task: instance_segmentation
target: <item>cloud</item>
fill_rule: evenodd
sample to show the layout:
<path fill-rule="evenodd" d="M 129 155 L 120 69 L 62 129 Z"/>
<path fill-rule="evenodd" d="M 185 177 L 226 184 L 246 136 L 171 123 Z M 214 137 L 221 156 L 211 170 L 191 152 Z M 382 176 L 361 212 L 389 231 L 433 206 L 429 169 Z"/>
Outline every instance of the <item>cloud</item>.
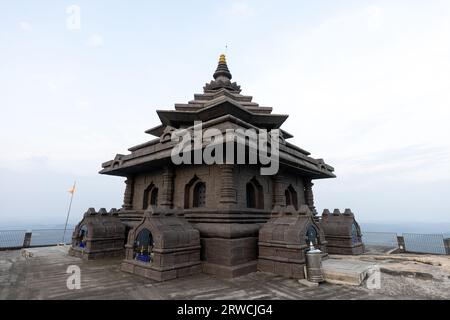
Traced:
<path fill-rule="evenodd" d="M 82 110 L 86 110 L 90 109 L 91 105 L 91 102 L 87 100 L 80 100 L 75 102 L 75 107 L 78 109 Z"/>
<path fill-rule="evenodd" d="M 238 2 L 233 2 L 231 5 L 230 13 L 232 16 L 239 17 L 252 17 L 255 15 L 255 11 L 253 9 L 247 2 L 241 1 L 236 1 Z"/>
<path fill-rule="evenodd" d="M 25 21 L 21 21 L 19 24 L 20 29 L 24 31 L 24 32 L 28 32 L 32 31 L 32 27 L 31 24 Z"/>
<path fill-rule="evenodd" d="M 0 83 L 5 92 L 0 97 L 6 120 L 1 127 L 0 144 L 6 152 L 0 153 L 0 169 L 10 173 L 2 176 L 4 215 L 12 216 L 21 200 L 21 184 L 41 190 L 49 188 L 48 194 L 39 196 L 33 211 L 48 212 L 54 200 L 53 176 L 69 177 L 60 188 L 64 201 L 73 176 L 90 177 L 117 189 L 113 193 L 97 186 L 88 192 L 79 212 L 92 205 L 107 206 L 121 200 L 124 185 L 119 177 L 96 176 L 101 163 L 113 157 L 115 153 L 127 153 L 126 148 L 149 139 L 142 131 L 159 123 L 153 107 L 189 100 L 194 89 L 200 89 L 199 74 L 210 77 L 215 67 L 213 60 L 209 65 L 205 52 L 231 34 L 239 57 L 229 59 L 231 71 L 246 94 L 252 95 L 261 105 L 274 107 L 274 113 L 285 113 L 291 115 L 282 128 L 295 135 L 291 142 L 311 152 L 313 157 L 323 158 L 336 168 L 337 179 L 316 180 L 317 207 L 350 207 L 363 217 L 378 217 L 389 220 L 393 211 L 399 219 L 415 219 L 423 217 L 423 212 L 431 212 L 436 220 L 448 221 L 450 215 L 442 209 L 450 206 L 449 190 L 450 182 L 448 125 L 450 116 L 450 3 L 428 5 L 417 2 L 402 4 L 385 1 L 371 7 L 359 3 L 328 10 L 295 2 L 274 12 L 272 7 L 245 0 L 235 0 L 220 6 L 221 23 L 215 28 L 199 28 L 199 38 L 210 40 L 197 47 L 200 40 L 194 42 L 185 59 L 169 59 L 163 56 L 176 51 L 185 34 L 161 29 L 164 41 L 155 54 L 154 41 L 140 42 L 136 32 L 151 38 L 159 30 L 132 23 L 119 27 L 134 35 L 126 46 L 115 41 L 110 43 L 118 48 L 111 54 L 115 67 L 74 51 L 72 46 L 60 47 L 51 28 L 33 48 L 35 55 L 24 55 L 20 42 L 10 41 L 12 49 L 5 52 L 7 63 L 0 77 Z M 113 29 L 99 35 L 93 29 L 83 40 L 85 46 L 96 47 L 104 45 Z M 177 77 L 179 70 L 186 67 L 186 61 L 196 65 L 193 78 Z M 173 31 L 184 25 L 185 20 L 170 21 Z M 203 7 L 194 9 L 202 18 L 207 15 Z M 29 178 L 39 170 L 44 171 L 35 180 Z M 8 198 L 18 194 L 16 203 Z M 16 25 L 16 32 L 20 34 L 23 29 Z M 211 20 L 195 19 L 206 24 Z M 23 179 L 17 180 L 16 174 L 22 174 Z M 14 36 L 3 32 L 3 38 Z M 297 13 L 307 19 L 296 18 Z M 259 19 L 245 19 L 257 15 Z M 32 29 L 27 22 L 24 29 Z M 169 66 L 159 61 L 170 61 Z"/>
<path fill-rule="evenodd" d="M 249 84 L 243 83 L 243 94 L 251 94 L 260 104 L 274 107 L 274 112 L 291 115 L 282 128 L 295 135 L 291 142 L 311 152 L 313 157 L 323 158 L 336 169 L 337 179 L 316 181 L 315 194 L 318 208 L 335 207 L 355 209 L 360 220 L 377 219 L 381 221 L 410 220 L 449 221 L 449 213 L 441 209 L 450 206 L 450 199 L 446 196 L 450 191 L 450 141 L 448 137 L 448 124 L 450 120 L 450 34 L 450 4 L 435 6 L 412 5 L 405 11 L 403 6 L 385 2 L 375 7 L 361 7 L 332 15 L 305 28 L 293 28 L 279 33 L 279 38 L 266 39 L 276 50 L 260 48 L 264 55 L 253 55 L 252 65 L 264 66 Z"/>
<path fill-rule="evenodd" d="M 264 73 L 252 86 L 259 91 L 250 93 L 266 104 L 274 106 L 276 112 L 291 114 L 284 129 L 297 134 L 292 141 L 312 152 L 314 156 L 339 159 L 352 159 L 400 149 L 406 146 L 421 145 L 442 150 L 447 155 L 450 151 L 447 128 L 450 120 L 450 52 L 448 14 L 440 19 L 432 15 L 417 26 L 417 17 L 422 9 L 411 7 L 407 15 L 399 8 L 386 6 L 368 7 L 333 16 L 308 30 L 290 32 L 278 44 L 277 59 L 264 58 L 263 62 L 255 62 L 265 66 Z M 433 156 L 421 160 L 424 166 L 433 167 L 442 166 L 442 162 Z M 367 22 L 370 17 L 382 18 L 375 29 Z M 440 173 L 441 177 L 450 178 L 450 169 Z M 389 173 L 391 169 L 379 167 L 379 174 Z M 411 150 L 422 154 L 421 149 Z M 411 176 L 416 174 L 412 169 Z M 402 17 L 401 24 L 398 17 Z"/>
<path fill-rule="evenodd" d="M 104 41 L 102 36 L 98 34 L 92 34 L 89 38 L 87 42 L 87 45 L 90 47 L 101 47 L 104 45 Z"/>
<path fill-rule="evenodd" d="M 366 152 L 357 156 L 353 156 L 337 158 L 331 160 L 338 168 L 339 174 L 356 181 L 358 185 L 363 181 L 370 181 L 371 184 L 381 184 L 394 181 L 398 183 L 417 183 L 445 181 L 450 180 L 450 176 L 444 173 L 449 169 L 450 157 L 450 151 L 444 147 L 434 147 L 422 144 L 419 145 L 403 146 L 393 149 L 389 149 L 373 152 Z"/>
<path fill-rule="evenodd" d="M 373 6 L 369 6 L 366 11 L 368 17 L 367 18 L 367 25 L 369 29 L 374 30 L 375 30 L 381 27 L 382 21 L 382 11 L 380 7 L 375 5 Z"/>

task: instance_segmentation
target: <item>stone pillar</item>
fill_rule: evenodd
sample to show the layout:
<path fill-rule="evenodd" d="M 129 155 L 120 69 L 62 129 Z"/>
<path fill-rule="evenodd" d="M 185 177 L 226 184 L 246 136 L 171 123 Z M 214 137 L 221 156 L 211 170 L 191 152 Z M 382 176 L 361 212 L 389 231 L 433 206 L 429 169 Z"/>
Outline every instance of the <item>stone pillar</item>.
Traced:
<path fill-rule="evenodd" d="M 221 165 L 220 168 L 221 187 L 220 190 L 220 200 L 219 200 L 221 204 L 237 204 L 237 193 L 234 185 L 233 172 L 233 165 Z"/>
<path fill-rule="evenodd" d="M 444 238 L 444 245 L 445 243 L 446 251 L 447 255 L 450 255 L 450 238 L 446 238 L 445 240 Z"/>
<path fill-rule="evenodd" d="M 277 174 L 272 177 L 273 185 L 273 207 L 277 206 L 285 206 L 286 204 L 285 193 L 283 187 L 283 176 Z"/>
<path fill-rule="evenodd" d="M 314 202 L 314 198 L 312 188 L 314 184 L 313 184 L 311 180 L 307 180 L 306 179 L 304 188 L 305 198 L 306 203 L 315 216 L 316 214 L 317 216 L 317 212 L 315 208 Z"/>
<path fill-rule="evenodd" d="M 171 208 L 173 207 L 173 203 L 174 181 L 174 171 L 173 167 L 169 166 L 165 166 L 164 169 L 162 176 L 163 178 L 163 183 L 161 197 L 160 206 L 163 208 Z"/>
<path fill-rule="evenodd" d="M 397 236 L 397 240 L 399 252 L 406 252 L 405 245 L 404 237 L 402 236 Z"/>
<path fill-rule="evenodd" d="M 31 245 L 32 232 L 26 232 L 24 238 L 23 244 L 22 247 L 25 248 L 29 248 Z"/>
<path fill-rule="evenodd" d="M 134 177 L 130 177 L 132 176 L 128 177 L 127 178 L 125 181 L 126 186 L 124 194 L 123 209 L 126 210 L 131 210 L 133 207 L 134 184 Z"/>

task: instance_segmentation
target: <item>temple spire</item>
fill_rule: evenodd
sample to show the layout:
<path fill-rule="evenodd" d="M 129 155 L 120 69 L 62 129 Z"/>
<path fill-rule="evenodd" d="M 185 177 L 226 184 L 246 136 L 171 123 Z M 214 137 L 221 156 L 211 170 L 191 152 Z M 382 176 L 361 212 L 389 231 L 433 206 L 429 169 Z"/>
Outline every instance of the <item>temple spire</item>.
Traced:
<path fill-rule="evenodd" d="M 214 80 L 204 86 L 204 92 L 210 91 L 214 91 L 222 89 L 225 89 L 239 93 L 241 91 L 240 87 L 235 82 L 231 83 L 232 75 L 229 70 L 227 64 L 225 54 L 221 54 L 219 58 L 218 66 L 217 66 L 216 70 L 213 75 Z"/>
<path fill-rule="evenodd" d="M 226 58 L 224 54 L 221 54 L 219 60 L 217 68 L 213 76 L 215 80 L 216 80 L 221 77 L 223 77 L 226 79 L 231 80 L 232 78 L 232 76 L 229 70 L 226 62 Z"/>

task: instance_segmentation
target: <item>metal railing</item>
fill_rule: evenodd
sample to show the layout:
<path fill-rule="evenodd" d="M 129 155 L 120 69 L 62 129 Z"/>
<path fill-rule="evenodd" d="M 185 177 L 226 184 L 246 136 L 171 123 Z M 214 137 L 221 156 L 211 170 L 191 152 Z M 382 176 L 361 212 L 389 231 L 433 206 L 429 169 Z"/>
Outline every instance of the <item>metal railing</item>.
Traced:
<path fill-rule="evenodd" d="M 399 235 L 395 233 L 385 232 L 363 232 L 362 240 L 366 245 L 379 246 L 391 248 L 399 248 L 404 252 L 438 254 L 450 254 L 449 240 L 445 238 L 443 234 L 426 234 L 406 233 Z"/>
<path fill-rule="evenodd" d="M 27 231 L 25 230 L 0 230 L 0 248 L 20 248 L 23 246 L 24 242 L 25 235 Z"/>
<path fill-rule="evenodd" d="M 63 242 L 67 244 L 72 242 L 71 241 L 73 230 L 66 230 L 65 236 L 64 233 L 64 229 L 41 229 L 32 231 L 31 246 L 43 246 L 54 245 Z M 63 240 L 63 234 L 64 236 L 64 241 Z"/>
<path fill-rule="evenodd" d="M 394 248 L 398 247 L 397 237 L 397 233 L 383 232 L 362 232 L 362 239 L 364 244 L 370 245 L 388 247 Z"/>
<path fill-rule="evenodd" d="M 386 232 L 363 232 L 362 239 L 366 245 L 387 247 L 390 248 L 399 248 L 406 252 L 438 254 L 450 254 L 450 240 L 444 238 L 444 234 L 419 234 L 405 233 L 399 237 L 396 233 Z M 26 247 L 53 246 L 61 243 L 64 232 L 64 229 L 38 229 L 33 231 L 21 230 L 0 230 L 0 250 L 11 249 L 18 249 Z M 64 244 L 70 244 L 73 231 L 73 229 L 67 229 L 64 239 Z"/>
<path fill-rule="evenodd" d="M 403 235 L 405 246 L 405 251 L 410 252 L 424 253 L 437 254 L 446 254 L 447 252 L 445 245 L 444 238 L 443 234 L 422 234 L 404 233 Z"/>
<path fill-rule="evenodd" d="M 0 230 L 0 249 L 18 249 L 26 247 L 32 247 L 49 246 L 56 245 L 62 242 L 63 239 L 64 229 L 40 229 L 31 231 L 27 230 Z M 67 229 L 64 238 L 64 244 L 70 244 L 73 231 L 73 229 Z"/>

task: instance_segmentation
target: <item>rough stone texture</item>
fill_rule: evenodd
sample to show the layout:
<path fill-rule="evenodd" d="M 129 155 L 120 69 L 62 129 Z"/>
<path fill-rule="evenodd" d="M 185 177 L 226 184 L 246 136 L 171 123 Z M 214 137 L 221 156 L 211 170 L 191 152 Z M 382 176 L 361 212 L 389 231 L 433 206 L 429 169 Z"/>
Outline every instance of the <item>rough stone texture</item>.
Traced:
<path fill-rule="evenodd" d="M 319 283 L 317 282 L 311 282 L 306 279 L 299 279 L 298 282 L 303 285 L 307 287 L 310 287 L 315 288 L 319 287 Z"/>
<path fill-rule="evenodd" d="M 84 215 L 84 216 L 80 223 L 75 227 L 72 238 L 72 245 L 69 251 L 70 255 L 87 259 L 96 259 L 110 257 L 120 257 L 124 255 L 125 234 L 125 226 L 118 217 L 118 213 L 116 209 L 112 209 L 109 213 L 103 208 L 97 212 L 91 207 Z M 83 242 L 80 237 L 83 228 L 86 228 L 87 234 Z M 81 242 L 83 243 L 84 247 L 81 247 Z"/>
<path fill-rule="evenodd" d="M 190 300 L 205 299 L 247 299 L 251 300 L 264 299 L 302 300 L 307 299 L 342 299 L 346 300 L 387 299 L 450 299 L 450 257 L 442 256 L 407 254 L 366 254 L 354 256 L 331 255 L 329 258 L 354 261 L 365 261 L 378 264 L 381 270 L 381 288 L 377 290 L 369 290 L 363 285 L 359 287 L 325 283 L 313 288 L 299 284 L 296 280 L 264 272 L 256 272 L 234 279 L 225 279 L 204 274 L 197 274 L 164 282 L 160 282 L 120 271 L 120 259 L 85 260 L 67 255 L 69 247 L 65 246 L 27 249 L 33 256 L 28 258 L 23 256 L 20 250 L 0 251 L 0 300 L 72 299 L 88 300 L 143 299 L 186 299 Z M 69 275 L 66 268 L 71 265 L 79 266 L 81 271 L 81 290 L 69 290 L 66 285 Z M 421 274 L 401 273 L 405 271 L 421 272 Z M 430 274 L 432 279 L 423 277 L 422 274 Z"/>
<path fill-rule="evenodd" d="M 376 264 L 374 263 L 358 261 L 335 259 L 328 259 L 322 262 L 322 268 L 324 280 L 330 283 L 337 284 L 351 285 L 358 286 L 362 284 L 366 278 L 371 269 L 375 268 Z"/>
<path fill-rule="evenodd" d="M 122 264 L 121 269 L 126 272 L 133 273 L 140 276 L 159 281 L 165 281 L 185 276 L 189 276 L 201 272 L 200 251 L 200 243 L 199 232 L 181 216 L 181 212 L 176 210 L 156 208 L 152 208 L 145 212 L 143 220 L 129 232 L 126 248 L 126 257 Z M 149 230 L 153 239 L 152 260 L 149 262 L 136 261 L 134 249 L 136 238 L 143 229 Z"/>
<path fill-rule="evenodd" d="M 342 213 L 336 208 L 332 214 L 327 208 L 323 212 L 320 224 L 324 232 L 328 243 L 327 245 L 328 253 L 333 254 L 362 254 L 364 251 L 364 245 L 362 241 L 361 232 L 359 225 L 356 221 L 354 215 L 350 209 L 346 209 L 344 213 Z"/>
<path fill-rule="evenodd" d="M 305 278 L 304 269 L 306 262 L 306 252 L 309 247 L 307 239 L 307 233 L 308 227 L 313 226 L 317 232 L 317 247 L 323 252 L 323 256 L 326 257 L 327 245 L 322 229 L 314 220 L 312 213 L 307 205 L 304 205 L 298 210 L 291 206 L 285 207 L 275 207 L 272 213 L 272 218 L 259 230 L 259 247 L 258 270 L 277 274 L 292 278 L 301 279 Z"/>
<path fill-rule="evenodd" d="M 121 272 L 119 259 L 84 260 L 67 255 L 68 247 L 48 247 L 27 249 L 34 254 L 32 258 L 27 259 L 21 255 L 21 250 L 0 252 L 0 300 L 15 300 L 19 299 L 28 300 L 52 299 L 63 300 L 114 300 L 133 299 L 144 300 L 179 299 L 196 300 L 205 299 L 209 300 L 240 299 L 256 300 L 261 299 L 303 300 L 308 299 L 391 299 L 404 297 L 397 295 L 383 295 L 357 287 L 342 286 L 323 283 L 319 287 L 311 288 L 300 284 L 295 280 L 267 273 L 258 272 L 234 279 L 225 279 L 200 273 L 189 277 L 178 278 L 170 281 L 161 282 L 137 276 L 132 274 Z M 79 267 L 81 271 L 81 290 L 69 290 L 66 285 L 69 275 L 66 270 L 71 264 Z"/>
<path fill-rule="evenodd" d="M 450 257 L 441 255 L 419 254 L 402 253 L 400 254 L 389 254 L 379 248 L 372 246 L 367 246 L 368 251 L 361 255 L 330 255 L 330 258 L 335 260 L 339 259 L 352 262 L 356 264 L 362 261 L 375 264 L 378 266 L 381 272 L 381 287 L 375 291 L 381 294 L 396 297 L 408 297 L 416 299 L 450 299 Z M 368 289 L 361 287 L 366 291 Z"/>

